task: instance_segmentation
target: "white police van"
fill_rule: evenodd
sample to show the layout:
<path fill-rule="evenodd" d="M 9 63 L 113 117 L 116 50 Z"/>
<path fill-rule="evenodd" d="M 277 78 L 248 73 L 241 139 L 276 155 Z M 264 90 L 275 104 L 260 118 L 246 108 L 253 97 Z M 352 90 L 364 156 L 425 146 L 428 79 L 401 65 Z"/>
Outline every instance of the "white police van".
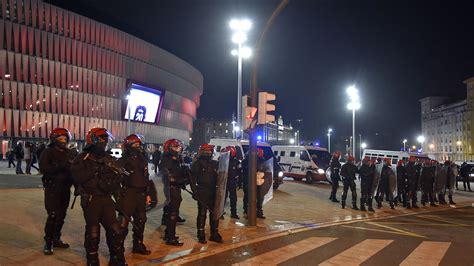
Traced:
<path fill-rule="evenodd" d="M 285 175 L 293 178 L 296 180 L 302 180 L 304 177 L 307 183 L 311 183 L 314 181 L 327 181 L 325 174 L 325 170 L 328 168 L 331 157 L 327 149 L 325 148 L 314 146 L 292 146 L 276 145 L 272 147 L 275 155 L 279 161 Z"/>

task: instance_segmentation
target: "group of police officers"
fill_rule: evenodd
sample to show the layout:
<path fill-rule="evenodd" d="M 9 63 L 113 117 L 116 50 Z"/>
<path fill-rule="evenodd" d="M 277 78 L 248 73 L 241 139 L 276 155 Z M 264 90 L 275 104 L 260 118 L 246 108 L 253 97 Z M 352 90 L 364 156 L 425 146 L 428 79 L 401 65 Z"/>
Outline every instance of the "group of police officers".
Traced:
<path fill-rule="evenodd" d="M 40 158 L 40 162 L 47 215 L 44 240 L 44 254 L 52 256 L 54 248 L 69 248 L 69 244 L 65 243 L 61 240 L 61 233 L 70 199 L 71 187 L 75 188 L 73 207 L 77 196 L 79 195 L 85 221 L 85 233 L 84 246 L 86 251 L 87 265 L 100 265 L 98 254 L 100 238 L 100 224 L 106 229 L 106 243 L 109 249 L 110 257 L 109 265 L 126 265 L 124 254 L 124 241 L 128 233 L 129 223 L 133 225 L 133 244 L 132 253 L 147 255 L 151 253 L 142 241 L 147 218 L 146 211 L 156 206 L 157 200 L 155 184 L 150 180 L 148 170 L 148 159 L 143 147 L 142 137 L 133 133 L 124 139 L 122 157 L 116 161 L 107 151 L 107 144 L 114 138 L 106 128 L 93 128 L 87 133 L 85 146 L 82 152 L 77 155 L 67 147 L 72 135 L 64 128 L 55 128 L 50 134 L 50 143 Z M 209 241 L 224 243 L 218 231 L 219 220 L 211 216 L 215 205 L 218 162 L 213 159 L 214 145 L 201 144 L 197 157 L 191 167 L 183 161 L 182 154 L 184 145 L 180 140 L 171 139 L 164 142 L 162 158 L 159 165 L 166 200 L 164 204 L 162 224 L 166 225 L 164 239 L 167 245 L 178 246 L 184 245 L 176 234 L 176 224 L 185 220 L 179 217 L 179 210 L 182 199 L 180 190 L 185 190 L 192 194 L 197 203 L 197 238 L 200 243 L 206 243 L 205 225 L 207 213 L 209 213 L 210 233 Z M 237 198 L 236 189 L 242 187 L 243 180 L 242 170 L 235 147 L 230 146 L 221 150 L 230 154 L 226 193 L 230 197 L 231 218 L 239 219 L 236 208 Z M 259 217 L 264 218 L 260 206 Z M 189 183 L 192 191 L 186 190 Z M 244 200 L 244 211 L 248 208 Z"/>
<path fill-rule="evenodd" d="M 383 158 L 371 159 L 366 157 L 356 166 L 354 156 L 349 155 L 345 164 L 341 166 L 340 160 L 341 152 L 334 152 L 330 164 L 330 177 L 332 185 L 331 193 L 329 199 L 333 202 L 340 203 L 343 209 L 345 209 L 347 194 L 350 187 L 352 198 L 352 208 L 358 211 L 355 179 L 357 173 L 359 176 L 361 189 L 360 204 L 360 210 L 374 212 L 373 205 L 374 198 L 378 208 L 381 208 L 384 200 L 388 201 L 390 208 L 394 209 L 395 205 L 401 204 L 406 208 L 419 208 L 417 204 L 417 192 L 421 190 L 421 202 L 424 207 L 427 203 L 434 207 L 437 206 L 436 202 L 443 205 L 448 204 L 456 205 L 453 199 L 454 189 L 458 172 L 457 166 L 453 162 L 447 161 L 442 163 L 426 158 L 409 157 L 407 162 L 400 160 L 397 163 L 396 172 L 392 168 L 392 158 Z M 343 182 L 343 189 L 341 202 L 336 197 L 339 181 Z M 448 203 L 446 200 L 445 194 L 448 194 Z"/>

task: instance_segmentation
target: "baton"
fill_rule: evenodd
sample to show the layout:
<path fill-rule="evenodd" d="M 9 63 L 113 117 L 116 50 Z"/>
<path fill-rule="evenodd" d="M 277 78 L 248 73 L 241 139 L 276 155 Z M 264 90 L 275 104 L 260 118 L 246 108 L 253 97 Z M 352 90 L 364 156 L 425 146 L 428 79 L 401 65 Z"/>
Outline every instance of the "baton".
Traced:
<path fill-rule="evenodd" d="M 183 191 L 184 190 L 190 194 L 191 196 L 192 194 L 193 199 L 194 199 L 200 203 L 202 205 L 209 210 L 210 213 L 214 213 L 214 211 L 200 200 L 197 196 L 196 194 L 189 190 L 185 187 L 183 187 Z"/>

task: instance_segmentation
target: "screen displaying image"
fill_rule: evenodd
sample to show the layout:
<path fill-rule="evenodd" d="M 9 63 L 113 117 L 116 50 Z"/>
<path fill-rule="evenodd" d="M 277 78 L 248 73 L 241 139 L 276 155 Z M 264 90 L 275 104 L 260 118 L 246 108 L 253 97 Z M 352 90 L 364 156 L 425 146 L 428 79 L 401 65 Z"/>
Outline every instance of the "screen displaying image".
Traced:
<path fill-rule="evenodd" d="M 132 83 L 129 90 L 129 94 L 124 119 L 140 122 L 155 123 L 161 107 L 162 93 L 161 91 L 133 83 Z"/>

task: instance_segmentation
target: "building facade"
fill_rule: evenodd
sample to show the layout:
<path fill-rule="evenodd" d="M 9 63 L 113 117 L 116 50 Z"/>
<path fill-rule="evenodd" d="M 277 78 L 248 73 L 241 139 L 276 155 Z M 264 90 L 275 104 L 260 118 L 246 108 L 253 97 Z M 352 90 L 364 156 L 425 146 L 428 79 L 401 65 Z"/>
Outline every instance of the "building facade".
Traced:
<path fill-rule="evenodd" d="M 278 116 L 280 117 L 274 122 L 266 123 L 262 128 L 263 136 L 263 140 L 273 145 L 289 145 L 298 144 L 300 140 L 299 132 L 293 128 L 291 124 L 287 125 L 284 124 L 282 116 Z"/>
<path fill-rule="evenodd" d="M 194 121 L 193 131 L 190 143 L 191 149 L 197 150 L 200 145 L 205 143 L 209 143 L 211 138 L 226 138 L 230 139 L 235 138 L 233 130 L 233 125 L 232 120 L 207 118 L 201 118 Z"/>
<path fill-rule="evenodd" d="M 70 130 L 75 141 L 82 142 L 88 130 L 93 127 L 104 127 L 110 130 L 119 141 L 127 135 L 127 121 L 123 119 L 122 111 L 129 80 L 142 83 L 165 92 L 159 120 L 159 124 L 150 124 L 131 122 L 132 131 L 144 135 L 147 143 L 160 143 L 169 138 L 178 138 L 188 143 L 203 87 L 203 77 L 199 71 L 184 61 L 160 48 L 126 33 L 83 16 L 38 0 L 1 0 L 0 5 L 0 88 L 1 94 L 0 105 L 0 124 L 2 143 L 2 154 L 12 140 L 19 139 L 41 140 L 47 138 L 50 130 L 56 127 L 64 127 Z"/>
<path fill-rule="evenodd" d="M 474 103 L 474 77 L 464 81 L 467 87 L 467 99 L 458 102 L 450 103 L 448 97 L 428 97 L 421 100 L 421 119 L 422 133 L 425 138 L 423 145 L 424 152 L 428 153 L 432 157 L 440 161 L 449 160 L 460 161 L 474 160 L 473 147 L 474 149 L 474 139 L 472 127 L 474 124 L 474 113 L 473 109 Z"/>

